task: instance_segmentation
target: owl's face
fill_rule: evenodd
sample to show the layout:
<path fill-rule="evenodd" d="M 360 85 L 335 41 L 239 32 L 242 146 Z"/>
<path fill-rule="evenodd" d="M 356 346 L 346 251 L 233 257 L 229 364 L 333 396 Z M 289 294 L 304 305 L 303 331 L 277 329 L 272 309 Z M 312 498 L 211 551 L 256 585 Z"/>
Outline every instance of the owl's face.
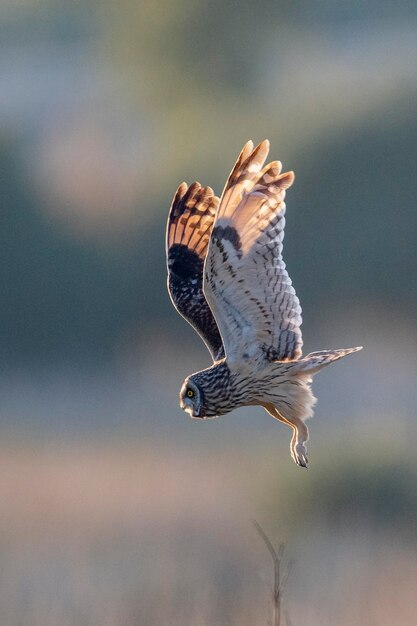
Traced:
<path fill-rule="evenodd" d="M 182 409 L 194 418 L 205 418 L 206 416 L 204 406 L 204 395 L 202 391 L 194 382 L 187 378 L 184 382 L 180 392 L 180 404 Z"/>
<path fill-rule="evenodd" d="M 233 395 L 233 387 L 230 382 L 230 371 L 228 365 L 223 361 L 213 364 L 211 367 L 191 375 L 185 380 L 180 393 L 180 400 L 181 408 L 188 413 L 191 417 L 204 419 L 217 417 L 225 414 L 240 405 L 235 402 Z"/>

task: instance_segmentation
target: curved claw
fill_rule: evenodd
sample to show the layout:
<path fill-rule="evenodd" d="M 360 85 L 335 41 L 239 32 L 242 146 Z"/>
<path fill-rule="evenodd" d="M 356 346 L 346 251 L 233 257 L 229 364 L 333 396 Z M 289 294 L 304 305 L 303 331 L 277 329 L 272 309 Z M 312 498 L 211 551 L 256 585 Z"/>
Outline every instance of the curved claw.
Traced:
<path fill-rule="evenodd" d="M 308 468 L 308 459 L 305 457 L 299 457 L 296 462 L 299 466 L 304 468 Z"/>
<path fill-rule="evenodd" d="M 291 454 L 293 459 L 297 465 L 301 467 L 308 468 L 308 460 L 306 447 L 303 444 L 299 443 L 291 450 Z"/>

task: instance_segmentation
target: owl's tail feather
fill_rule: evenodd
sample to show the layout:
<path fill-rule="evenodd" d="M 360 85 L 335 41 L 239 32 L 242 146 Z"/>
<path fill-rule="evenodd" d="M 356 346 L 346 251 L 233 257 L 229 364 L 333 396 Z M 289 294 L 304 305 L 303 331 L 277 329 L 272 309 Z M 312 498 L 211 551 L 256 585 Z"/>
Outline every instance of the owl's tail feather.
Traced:
<path fill-rule="evenodd" d="M 272 376 L 272 381 L 276 380 L 276 386 L 273 381 L 269 388 L 268 398 L 285 417 L 292 419 L 305 419 L 312 416 L 316 399 L 313 394 L 311 388 L 312 376 L 328 365 L 354 352 L 359 351 L 361 347 L 314 352 L 301 359 L 292 361 L 276 361 L 271 363 L 268 374 Z"/>
<path fill-rule="evenodd" d="M 361 350 L 361 346 L 349 349 L 329 350 L 311 353 L 302 359 L 283 362 L 276 361 L 271 364 L 269 371 L 271 384 L 268 392 L 265 396 L 267 401 L 262 403 L 267 412 L 275 418 L 289 425 L 294 430 L 290 448 L 292 457 L 297 464 L 306 468 L 308 464 L 306 444 L 309 434 L 305 420 L 313 415 L 313 410 L 316 400 L 311 389 L 312 376 L 324 367 L 354 352 Z M 277 380 L 274 386 L 273 380 Z"/>
<path fill-rule="evenodd" d="M 327 350 L 309 353 L 310 354 L 294 363 L 294 372 L 305 372 L 311 375 L 315 374 L 326 366 L 350 354 L 361 350 L 363 346 L 345 349 Z"/>

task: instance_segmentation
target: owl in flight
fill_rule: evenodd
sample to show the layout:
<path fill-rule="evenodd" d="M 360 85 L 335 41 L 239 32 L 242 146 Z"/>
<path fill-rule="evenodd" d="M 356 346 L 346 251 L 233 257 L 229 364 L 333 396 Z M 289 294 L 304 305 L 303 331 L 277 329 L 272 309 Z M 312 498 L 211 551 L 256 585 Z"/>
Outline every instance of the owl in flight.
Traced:
<path fill-rule="evenodd" d="M 301 308 L 282 256 L 285 221 L 285 193 L 294 181 L 294 172 L 281 173 L 281 162 L 273 161 L 264 166 L 269 150 L 269 143 L 266 139 L 255 148 L 251 140 L 245 145 L 227 181 L 219 201 L 210 187 L 203 187 L 196 181 L 189 188 L 185 182 L 180 185 L 174 197 L 168 217 L 167 234 L 168 289 L 175 308 L 199 333 L 212 355 L 213 365 L 187 377 L 180 392 L 180 407 L 194 418 L 206 419 L 220 416 L 242 406 L 260 405 L 271 415 L 292 428 L 291 456 L 299 466 L 307 467 L 307 450 L 308 430 L 305 420 L 312 415 L 316 400 L 311 389 L 312 376 L 324 367 L 361 348 L 318 351 L 302 357 Z"/>

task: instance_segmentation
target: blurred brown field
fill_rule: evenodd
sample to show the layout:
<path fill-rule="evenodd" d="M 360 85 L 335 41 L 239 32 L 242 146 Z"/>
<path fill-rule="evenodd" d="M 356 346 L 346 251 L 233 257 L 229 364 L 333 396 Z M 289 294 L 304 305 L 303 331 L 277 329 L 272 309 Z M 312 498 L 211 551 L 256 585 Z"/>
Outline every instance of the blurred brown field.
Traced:
<path fill-rule="evenodd" d="M 414 618 L 417 559 L 415 510 L 403 515 L 415 498 L 415 491 L 401 494 L 401 475 L 410 476 L 403 458 L 391 458 L 393 472 L 398 471 L 396 492 L 387 495 L 384 507 L 398 507 L 388 513 L 391 522 L 384 525 L 378 518 L 378 495 L 386 480 L 380 475 L 384 465 L 375 457 L 369 460 L 363 452 L 354 454 L 353 467 L 343 461 L 338 469 L 334 457 L 326 463 L 323 445 L 314 448 L 322 466 L 306 477 L 282 459 L 275 468 L 268 457 L 274 452 L 286 453 L 283 444 L 219 449 L 215 462 L 201 450 L 116 441 L 111 442 L 60 444 L 11 442 L 1 447 L 0 496 L 1 569 L 0 586 L 2 624 L 107 624 L 214 624 L 267 624 L 271 609 L 272 566 L 265 548 L 251 525 L 252 517 L 262 511 L 262 522 L 275 542 L 286 540 L 288 557 L 295 561 L 283 602 L 293 624 L 395 624 L 412 626 Z M 339 502 L 330 496 L 335 487 L 339 492 Z M 304 496 L 299 486 L 305 481 Z"/>

